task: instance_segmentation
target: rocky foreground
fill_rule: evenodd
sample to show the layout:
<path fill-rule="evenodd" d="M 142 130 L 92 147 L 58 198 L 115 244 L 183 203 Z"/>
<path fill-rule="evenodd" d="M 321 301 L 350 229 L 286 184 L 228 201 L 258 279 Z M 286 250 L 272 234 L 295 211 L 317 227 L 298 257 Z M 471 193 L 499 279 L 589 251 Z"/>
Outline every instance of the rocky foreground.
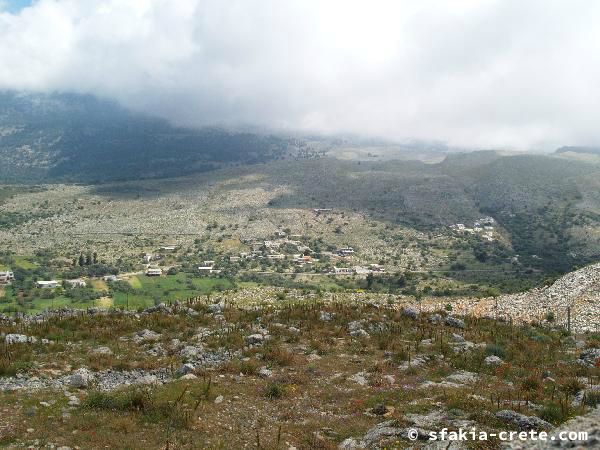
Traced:
<path fill-rule="evenodd" d="M 492 318 L 517 323 L 538 323 L 550 325 L 556 325 L 568 328 L 570 315 L 570 330 L 579 333 L 600 331 L 600 264 L 594 264 L 565 275 L 549 286 L 533 289 L 524 293 L 505 295 L 494 298 L 487 298 L 481 299 L 471 298 L 461 299 L 450 303 L 457 314 Z M 439 299 L 424 300 L 422 307 L 428 310 L 440 309 L 442 305 Z"/>

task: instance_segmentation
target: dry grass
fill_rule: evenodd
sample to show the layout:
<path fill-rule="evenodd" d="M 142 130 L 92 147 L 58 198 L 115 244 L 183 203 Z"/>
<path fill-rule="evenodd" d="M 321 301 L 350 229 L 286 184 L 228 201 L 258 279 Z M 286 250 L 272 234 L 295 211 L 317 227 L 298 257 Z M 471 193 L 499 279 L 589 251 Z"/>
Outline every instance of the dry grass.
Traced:
<path fill-rule="evenodd" d="M 1 401 L 13 412 L 9 429 L 0 434 L 3 443 L 39 441 L 85 448 L 165 448 L 168 441 L 171 448 L 288 448 L 335 448 L 345 437 L 358 436 L 383 419 L 368 412 L 380 403 L 394 408 L 391 417 L 407 424 L 406 415 L 443 411 L 449 424 L 454 416 L 474 421 L 478 427 L 489 430 L 507 427 L 490 414 L 500 409 L 513 409 L 557 424 L 586 409 L 570 405 L 574 394 L 582 387 L 577 377 L 586 376 L 589 382 L 597 382 L 600 372 L 574 364 L 573 346 L 567 345 L 565 333 L 532 327 L 520 328 L 481 319 L 467 320 L 466 330 L 455 330 L 423 320 L 412 320 L 388 310 L 367 305 L 328 305 L 312 302 L 283 308 L 245 311 L 234 307 L 226 307 L 227 327 L 197 306 L 202 315 L 195 317 L 161 315 L 80 317 L 29 326 L 10 326 L 2 329 L 56 340 L 55 345 L 26 344 L 5 347 L 0 353 L 0 366 L 6 375 L 20 371 L 35 374 L 43 369 L 86 366 L 95 370 L 167 367 L 175 367 L 183 361 L 176 352 L 157 358 L 144 352 L 151 344 L 136 344 L 118 339 L 146 328 L 161 334 L 159 343 L 167 347 L 172 339 L 190 340 L 200 327 L 212 329 L 214 334 L 204 339 L 205 348 L 225 348 L 239 355 L 215 369 L 203 368 L 196 370 L 197 380 L 181 380 L 149 390 L 127 389 L 110 393 L 80 392 L 84 405 L 71 412 L 71 418 L 60 419 L 67 400 L 57 392 L 40 392 L 33 396 L 24 394 L 0 394 Z M 439 382 L 462 369 L 478 374 L 476 382 L 455 387 L 419 387 L 425 380 Z M 255 332 L 258 320 L 272 335 L 262 346 L 246 347 L 244 337 Z M 464 353 L 454 352 L 450 333 L 461 333 L 466 339 L 480 345 Z M 348 333 L 347 323 L 359 319 L 371 337 L 352 338 Z M 490 354 L 502 354 L 506 363 L 498 367 L 487 366 L 482 361 Z M 420 355 L 430 355 L 429 362 L 403 370 L 398 367 Z M 108 344 L 114 355 L 90 355 L 89 349 Z M 320 310 L 326 310 L 334 316 L 331 322 L 320 321 Z M 268 379 L 257 375 L 263 365 L 274 372 Z M 52 407 L 39 407 L 39 401 L 56 400 Z M 367 383 L 355 382 L 355 375 L 362 374 Z M 26 434 L 23 423 L 36 431 Z M 598 401 L 590 395 L 588 405 Z M 543 380 L 549 374 L 554 381 Z"/>

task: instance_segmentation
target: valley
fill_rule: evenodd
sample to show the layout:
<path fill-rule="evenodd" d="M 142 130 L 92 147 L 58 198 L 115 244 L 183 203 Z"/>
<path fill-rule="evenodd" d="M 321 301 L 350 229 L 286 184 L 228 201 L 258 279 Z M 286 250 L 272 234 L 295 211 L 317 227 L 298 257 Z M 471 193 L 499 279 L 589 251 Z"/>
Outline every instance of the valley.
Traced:
<path fill-rule="evenodd" d="M 98 155 L 67 155 L 60 144 L 44 169 L 38 172 L 23 159 L 7 159 L 38 178 L 23 177 L 5 165 L 17 178 L 0 186 L 0 343 L 0 444 L 10 447 L 85 448 L 148 448 L 240 448 L 279 449 L 438 448 L 427 442 L 429 433 L 442 428 L 473 427 L 491 433 L 507 430 L 549 430 L 574 418 L 584 424 L 599 402 L 600 290 L 600 166 L 592 153 L 571 149 L 548 154 L 523 154 L 495 151 L 464 152 L 434 145 L 396 145 L 339 138 L 290 138 L 240 135 L 211 130 L 210 136 L 233 151 L 227 158 L 208 154 L 178 154 L 182 169 L 166 160 L 146 167 L 139 153 L 113 140 L 104 163 L 96 166 Z M 264 138 L 279 142 L 257 160 L 236 159 L 246 144 L 265 148 Z M 128 177 L 122 178 L 111 156 L 129 151 Z M 504 443 L 494 438 L 484 445 L 471 441 L 467 448 L 503 448 Z M 194 139 L 207 139 L 208 130 L 196 131 Z M 132 116 L 128 134 L 142 119 Z M 408 435 L 417 429 L 416 448 Z M 199 161 L 212 161 L 210 167 L 194 165 Z M 69 137 L 78 124 L 63 132 Z"/>

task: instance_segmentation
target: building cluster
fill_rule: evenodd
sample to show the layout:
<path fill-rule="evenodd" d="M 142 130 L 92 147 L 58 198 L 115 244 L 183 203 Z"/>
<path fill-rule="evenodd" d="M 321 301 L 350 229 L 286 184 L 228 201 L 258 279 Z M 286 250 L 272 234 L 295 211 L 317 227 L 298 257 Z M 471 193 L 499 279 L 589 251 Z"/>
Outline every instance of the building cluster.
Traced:
<path fill-rule="evenodd" d="M 378 274 L 385 273 L 385 269 L 382 265 L 378 264 L 371 264 L 367 266 L 340 267 L 334 266 L 332 273 L 336 275 L 350 275 L 354 274 L 361 275 Z"/>
<path fill-rule="evenodd" d="M 44 280 L 36 281 L 35 286 L 40 289 L 53 289 L 65 285 L 71 288 L 85 288 L 88 284 L 82 279 L 73 279 L 69 280 L 64 280 L 60 281 L 54 280 Z"/>
<path fill-rule="evenodd" d="M 474 221 L 472 227 L 467 227 L 464 223 L 459 223 L 451 225 L 450 228 L 456 232 L 472 234 L 476 234 L 480 235 L 484 239 L 490 241 L 494 240 L 495 223 L 497 223 L 493 217 L 487 216 Z"/>

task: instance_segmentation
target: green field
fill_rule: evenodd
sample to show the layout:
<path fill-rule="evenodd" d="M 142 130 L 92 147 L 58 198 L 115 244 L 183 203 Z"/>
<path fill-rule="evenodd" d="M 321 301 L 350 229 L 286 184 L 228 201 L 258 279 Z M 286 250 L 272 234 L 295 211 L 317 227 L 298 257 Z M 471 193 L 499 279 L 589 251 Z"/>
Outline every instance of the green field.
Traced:
<path fill-rule="evenodd" d="M 85 308 L 94 306 L 106 308 L 110 307 L 136 309 L 149 307 L 161 303 L 169 304 L 177 300 L 185 300 L 192 297 L 208 294 L 215 291 L 224 291 L 235 287 L 234 282 L 228 279 L 194 277 L 184 273 L 180 273 L 176 275 L 157 277 L 134 276 L 129 281 L 130 288 L 127 292 L 114 288 L 109 288 L 109 296 L 87 301 L 78 301 L 61 294 L 57 294 L 52 298 L 43 298 L 49 296 L 49 292 L 37 289 L 31 291 L 33 297 L 24 302 L 19 303 L 13 288 L 9 287 L 5 289 L 4 296 L 0 298 L 0 312 L 8 313 L 19 311 L 30 313 L 36 313 L 48 309 L 53 309 L 62 307 Z M 91 288 L 95 292 L 100 293 L 103 289 Z"/>
<path fill-rule="evenodd" d="M 184 300 L 195 296 L 204 295 L 214 291 L 232 289 L 235 285 L 230 279 L 210 278 L 202 278 L 190 277 L 183 273 L 171 276 L 155 277 L 136 276 L 131 278 L 129 282 L 133 289 L 129 292 L 115 292 L 113 296 L 113 306 L 118 307 L 129 307 L 129 309 L 135 309 L 148 307 L 160 303 L 164 303 L 168 304 L 177 300 Z"/>

